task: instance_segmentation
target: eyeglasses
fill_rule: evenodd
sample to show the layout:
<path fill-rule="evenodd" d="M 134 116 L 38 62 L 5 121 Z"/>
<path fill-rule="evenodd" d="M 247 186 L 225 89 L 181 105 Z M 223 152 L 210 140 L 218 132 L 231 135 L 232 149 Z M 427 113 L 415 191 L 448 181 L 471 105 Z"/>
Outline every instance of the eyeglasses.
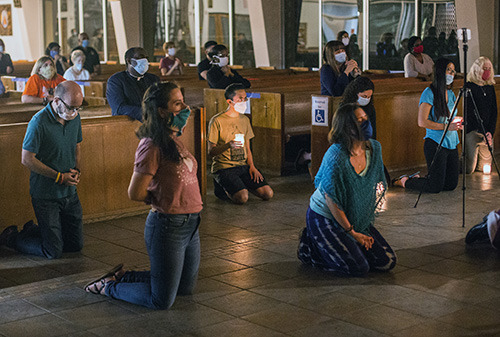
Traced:
<path fill-rule="evenodd" d="M 64 101 L 63 99 L 59 98 L 58 98 L 64 105 L 69 111 L 80 112 L 83 108 L 83 106 L 77 106 L 79 107 L 71 106 L 67 105 Z"/>

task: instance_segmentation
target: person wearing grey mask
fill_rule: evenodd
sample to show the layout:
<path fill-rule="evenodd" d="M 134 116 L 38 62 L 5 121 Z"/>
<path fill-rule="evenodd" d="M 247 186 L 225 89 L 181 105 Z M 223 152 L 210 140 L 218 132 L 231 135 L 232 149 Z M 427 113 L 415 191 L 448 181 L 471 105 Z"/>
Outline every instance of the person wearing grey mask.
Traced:
<path fill-rule="evenodd" d="M 142 113 L 141 104 L 144 94 L 149 87 L 153 84 L 160 81 L 159 77 L 148 72 L 149 66 L 148 56 L 145 50 L 140 47 L 133 47 L 126 51 L 125 56 L 125 60 L 128 68 L 124 71 L 116 73 L 109 78 L 107 84 L 106 98 L 112 110 L 112 115 L 126 115 L 133 119 L 138 120 L 142 122 Z"/>
<path fill-rule="evenodd" d="M 224 89 L 231 84 L 236 83 L 240 83 L 246 88 L 250 88 L 251 85 L 249 81 L 238 74 L 238 72 L 234 70 L 229 67 L 229 55 L 227 47 L 223 45 L 216 45 L 211 50 L 208 55 L 211 60 L 212 65 L 207 74 L 207 81 L 210 87 L 218 89 Z"/>
<path fill-rule="evenodd" d="M 0 75 L 7 75 L 12 73 L 14 69 L 10 55 L 7 53 L 5 53 L 5 45 L 2 39 L 0 39 Z"/>

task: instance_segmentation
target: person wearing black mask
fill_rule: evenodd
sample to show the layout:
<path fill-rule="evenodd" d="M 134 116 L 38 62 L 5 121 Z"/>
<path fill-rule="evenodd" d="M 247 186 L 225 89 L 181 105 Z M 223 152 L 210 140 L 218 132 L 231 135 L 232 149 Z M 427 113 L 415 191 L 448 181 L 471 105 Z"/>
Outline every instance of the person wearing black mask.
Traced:
<path fill-rule="evenodd" d="M 149 87 L 153 84 L 160 81 L 159 77 L 153 74 L 147 73 L 149 66 L 148 56 L 145 50 L 139 47 L 133 47 L 126 51 L 125 56 L 127 67 L 125 71 L 116 73 L 108 79 L 106 97 L 112 110 L 112 115 L 126 115 L 142 122 L 142 115 L 141 104 L 144 94 Z"/>

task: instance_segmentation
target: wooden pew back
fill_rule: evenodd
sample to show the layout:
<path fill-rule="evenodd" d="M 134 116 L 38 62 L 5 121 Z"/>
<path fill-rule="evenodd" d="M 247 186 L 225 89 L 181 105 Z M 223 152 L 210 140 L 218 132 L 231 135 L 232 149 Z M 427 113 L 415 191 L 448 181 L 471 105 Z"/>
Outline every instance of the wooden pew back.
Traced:
<path fill-rule="evenodd" d="M 133 171 L 134 156 L 139 140 L 134 134 L 140 123 L 123 116 L 109 116 L 102 116 L 82 117 L 82 126 L 83 140 L 81 144 L 82 156 L 81 163 L 82 179 L 78 187 L 78 191 L 83 208 L 85 222 L 97 221 L 108 218 L 121 217 L 133 214 L 145 212 L 149 207 L 141 203 L 130 201 L 127 194 L 128 185 Z M 13 224 L 21 225 L 30 219 L 34 219 L 29 192 L 29 178 L 30 172 L 21 163 L 21 148 L 28 122 L 0 125 L 0 162 L 2 162 L 2 175 L 13 179 L 1 179 L 0 184 L 0 190 L 10 192 L 0 194 L 0 228 Z M 204 110 L 194 110 L 188 121 L 185 131 L 181 139 L 197 160 L 199 164 L 198 176 L 202 195 L 206 194 L 206 169 L 205 126 Z"/>
<path fill-rule="evenodd" d="M 276 175 L 281 175 L 284 162 L 284 143 L 283 128 L 284 120 L 282 95 L 278 93 L 256 93 L 249 90 L 248 94 L 253 96 L 250 100 L 251 114 L 247 116 L 250 118 L 255 137 L 252 141 L 252 152 L 255 164 L 257 168 L 265 173 Z M 227 109 L 227 103 L 224 94 L 224 90 L 218 89 L 204 89 L 204 95 L 205 104 L 208 122 L 215 115 Z"/>

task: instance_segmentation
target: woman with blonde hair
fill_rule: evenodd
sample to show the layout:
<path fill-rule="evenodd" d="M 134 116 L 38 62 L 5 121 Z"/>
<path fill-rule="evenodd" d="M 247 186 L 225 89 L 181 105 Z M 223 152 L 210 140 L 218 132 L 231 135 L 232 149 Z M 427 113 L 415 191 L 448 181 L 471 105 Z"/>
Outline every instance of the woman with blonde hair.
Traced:
<path fill-rule="evenodd" d="M 361 71 L 359 70 L 357 62 L 348 58 L 344 44 L 340 41 L 333 40 L 328 42 L 325 46 L 323 52 L 323 65 L 320 70 L 321 92 L 322 95 L 334 96 L 342 96 L 345 89 L 350 82 L 356 77 L 360 75 Z"/>
<path fill-rule="evenodd" d="M 494 70 L 491 61 L 486 57 L 479 57 L 472 65 L 468 74 L 466 87 L 470 89 L 480 117 L 484 126 L 484 130 L 489 143 L 493 146 L 493 137 L 495 130 L 497 118 L 497 104 L 494 86 L 495 82 L 494 77 Z M 485 137 L 482 133 L 482 128 L 474 112 L 474 104 L 470 97 L 467 101 L 467 120 L 466 149 L 466 170 L 467 174 L 473 173 L 475 170 L 482 171 L 485 164 L 491 165 L 492 158 L 487 146 Z"/>
<path fill-rule="evenodd" d="M 90 79 L 90 73 L 85 69 L 83 67 L 86 58 L 84 52 L 79 49 L 75 49 L 71 54 L 71 59 L 73 66 L 67 69 L 63 76 L 67 80 L 72 80 L 85 81 Z"/>
<path fill-rule="evenodd" d="M 23 103 L 32 103 L 45 105 L 52 101 L 55 88 L 61 82 L 66 80 L 56 72 L 56 67 L 53 58 L 49 56 L 43 56 L 38 59 L 33 68 L 30 77 L 27 82 L 21 99 Z"/>

